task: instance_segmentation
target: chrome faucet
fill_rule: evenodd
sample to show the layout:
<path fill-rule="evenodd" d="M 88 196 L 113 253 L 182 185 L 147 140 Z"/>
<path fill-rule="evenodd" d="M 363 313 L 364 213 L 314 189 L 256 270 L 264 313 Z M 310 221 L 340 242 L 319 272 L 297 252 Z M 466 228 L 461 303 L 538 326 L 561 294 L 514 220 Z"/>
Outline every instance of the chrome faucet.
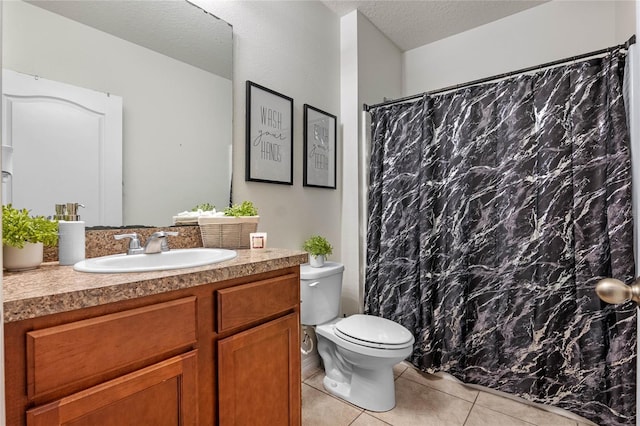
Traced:
<path fill-rule="evenodd" d="M 165 252 L 170 250 L 167 239 L 168 236 L 176 236 L 180 233 L 176 232 L 160 231 L 152 234 L 147 240 L 143 248 L 141 245 L 140 240 L 136 233 L 115 235 L 114 238 L 118 240 L 125 238 L 130 238 L 129 246 L 127 251 L 127 255 L 138 254 L 149 254 Z"/>
<path fill-rule="evenodd" d="M 147 240 L 143 249 L 143 253 L 148 254 L 156 253 L 165 252 L 170 250 L 167 237 L 170 236 L 176 236 L 180 233 L 176 232 L 161 231 L 157 232 L 154 232 Z"/>

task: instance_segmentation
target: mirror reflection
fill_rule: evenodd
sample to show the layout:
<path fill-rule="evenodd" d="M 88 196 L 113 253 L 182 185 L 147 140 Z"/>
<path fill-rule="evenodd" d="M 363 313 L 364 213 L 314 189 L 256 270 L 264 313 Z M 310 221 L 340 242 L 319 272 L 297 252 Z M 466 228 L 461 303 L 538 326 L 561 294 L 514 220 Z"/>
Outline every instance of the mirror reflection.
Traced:
<path fill-rule="evenodd" d="M 12 150 L 9 163 L 3 160 L 3 186 L 12 184 L 14 205 L 30 209 L 37 214 L 52 215 L 56 203 L 79 202 L 87 207 L 79 212 L 88 225 L 171 225 L 173 215 L 203 203 L 212 203 L 220 210 L 229 204 L 231 171 L 232 91 L 232 31 L 230 25 L 186 1 L 37 1 L 33 2 L 13 1 L 3 3 L 3 69 L 39 82 L 47 81 L 97 93 L 106 98 L 121 100 L 121 176 L 112 177 L 117 162 L 106 136 L 114 121 L 94 107 L 71 101 L 68 111 L 42 122 L 37 116 L 53 104 L 66 102 L 45 94 L 49 102 L 45 108 L 38 106 L 35 95 L 19 96 L 9 94 L 3 78 L 3 123 L 9 122 L 9 126 L 3 125 L 3 154 Z M 121 182 L 121 207 L 112 191 Z M 33 141 L 20 145 L 20 137 L 32 137 Z M 113 209 L 121 212 L 120 224 L 113 216 Z M 90 117 L 85 120 L 77 118 L 79 111 Z M 78 130 L 78 123 L 85 121 L 87 125 Z M 39 160 L 31 159 L 36 152 L 41 154 Z M 5 134 L 14 124 L 16 130 Z M 31 188 L 18 194 L 21 187 Z M 86 178 L 84 172 L 94 172 Z"/>

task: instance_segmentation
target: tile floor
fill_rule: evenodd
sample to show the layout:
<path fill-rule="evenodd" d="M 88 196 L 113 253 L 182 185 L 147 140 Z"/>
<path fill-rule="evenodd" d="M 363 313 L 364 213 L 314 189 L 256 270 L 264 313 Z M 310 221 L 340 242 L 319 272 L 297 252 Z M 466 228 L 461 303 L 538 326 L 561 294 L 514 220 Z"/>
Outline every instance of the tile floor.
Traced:
<path fill-rule="evenodd" d="M 587 421 L 581 422 L 533 407 L 519 402 L 467 387 L 450 380 L 420 372 L 407 364 L 402 363 L 393 368 L 396 379 L 396 407 L 388 412 L 379 413 L 366 411 L 332 396 L 325 391 L 322 384 L 323 374 L 319 369 L 303 376 L 302 393 L 302 426 L 382 426 L 386 425 L 403 426 L 528 426 L 532 425 L 547 426 L 585 426 L 593 423 Z"/>

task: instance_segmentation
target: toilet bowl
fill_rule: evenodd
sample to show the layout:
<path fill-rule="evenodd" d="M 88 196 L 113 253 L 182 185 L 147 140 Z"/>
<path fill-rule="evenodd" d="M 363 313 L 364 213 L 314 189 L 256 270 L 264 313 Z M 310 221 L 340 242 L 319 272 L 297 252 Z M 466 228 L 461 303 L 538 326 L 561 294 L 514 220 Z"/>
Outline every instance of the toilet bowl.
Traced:
<path fill-rule="evenodd" d="M 301 316 L 303 325 L 315 325 L 318 342 L 318 351 L 323 362 L 325 371 L 323 385 L 328 392 L 357 406 L 372 411 L 387 411 L 395 407 L 395 387 L 393 373 L 393 366 L 409 356 L 413 350 L 414 337 L 407 329 L 395 322 L 374 316 L 357 314 L 344 318 L 338 318 L 342 281 L 343 265 L 328 261 L 323 268 L 313 268 L 308 265 L 301 265 Z"/>

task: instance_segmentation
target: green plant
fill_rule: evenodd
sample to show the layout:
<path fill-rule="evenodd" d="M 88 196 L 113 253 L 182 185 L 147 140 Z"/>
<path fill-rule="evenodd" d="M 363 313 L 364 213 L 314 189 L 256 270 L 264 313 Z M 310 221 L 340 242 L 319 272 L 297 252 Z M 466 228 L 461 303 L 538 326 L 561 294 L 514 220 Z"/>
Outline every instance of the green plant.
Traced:
<path fill-rule="evenodd" d="M 224 212 L 225 216 L 233 216 L 237 217 L 242 216 L 258 216 L 258 210 L 251 201 L 245 201 L 240 204 L 235 204 L 229 207 L 225 208 Z"/>
<path fill-rule="evenodd" d="M 14 247 L 23 248 L 26 242 L 35 243 L 42 243 L 47 246 L 53 246 L 57 244 L 58 240 L 58 222 L 50 220 L 42 216 L 30 216 L 27 209 L 17 210 L 10 205 L 3 205 L 2 216 L 2 235 L 3 244 Z"/>
<path fill-rule="evenodd" d="M 215 206 L 209 203 L 203 203 L 195 206 L 191 211 L 195 211 L 194 212 L 199 210 L 206 211 L 211 211 L 215 210 Z"/>
<path fill-rule="evenodd" d="M 327 256 L 332 254 L 332 247 L 328 240 L 322 236 L 314 235 L 309 238 L 305 241 L 303 245 L 303 249 L 313 256 L 317 256 L 322 255 Z"/>

